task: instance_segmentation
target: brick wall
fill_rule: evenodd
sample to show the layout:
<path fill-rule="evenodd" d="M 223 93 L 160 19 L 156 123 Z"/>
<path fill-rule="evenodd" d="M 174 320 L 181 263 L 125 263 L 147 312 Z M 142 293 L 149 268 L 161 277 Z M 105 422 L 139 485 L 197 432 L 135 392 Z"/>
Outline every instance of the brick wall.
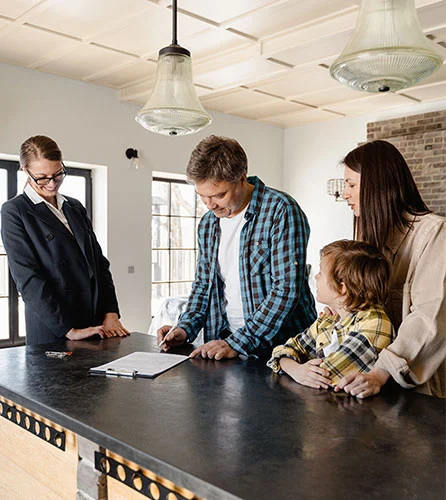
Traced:
<path fill-rule="evenodd" d="M 367 140 L 385 139 L 395 145 L 400 151 L 406 160 L 413 175 L 418 188 L 425 202 L 432 211 L 446 217 L 446 110 L 372 123 L 367 124 Z"/>

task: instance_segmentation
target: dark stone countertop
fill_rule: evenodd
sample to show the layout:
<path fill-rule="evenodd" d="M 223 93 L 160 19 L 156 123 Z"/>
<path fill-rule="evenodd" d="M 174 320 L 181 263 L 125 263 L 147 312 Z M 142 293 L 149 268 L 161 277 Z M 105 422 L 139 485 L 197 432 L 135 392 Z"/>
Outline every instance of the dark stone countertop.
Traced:
<path fill-rule="evenodd" d="M 284 377 L 275 376 L 262 361 L 237 359 L 220 362 L 200 359 L 188 361 L 153 379 L 112 378 L 88 375 L 88 369 L 136 351 L 158 351 L 154 337 L 133 333 L 129 338 L 58 343 L 49 345 L 0 349 L 0 394 L 79 434 L 209 500 L 231 499 L 262 500 L 366 498 L 445 499 L 445 401 L 407 391 L 391 390 L 363 401 L 301 386 Z M 49 349 L 75 351 L 68 360 L 48 359 L 43 353 Z"/>

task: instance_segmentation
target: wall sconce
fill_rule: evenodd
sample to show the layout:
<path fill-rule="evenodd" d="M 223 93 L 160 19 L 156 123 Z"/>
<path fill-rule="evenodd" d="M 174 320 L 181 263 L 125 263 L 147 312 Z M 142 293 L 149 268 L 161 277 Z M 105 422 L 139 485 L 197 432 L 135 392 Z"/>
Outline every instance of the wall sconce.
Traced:
<path fill-rule="evenodd" d="M 335 196 L 335 201 L 346 201 L 341 196 L 343 192 L 344 188 L 344 179 L 340 178 L 336 178 L 338 179 L 329 179 L 327 182 L 327 193 L 330 195 Z"/>
<path fill-rule="evenodd" d="M 138 169 L 139 167 L 139 161 L 138 150 L 132 148 L 128 148 L 125 153 L 126 157 L 130 160 L 130 168 Z"/>

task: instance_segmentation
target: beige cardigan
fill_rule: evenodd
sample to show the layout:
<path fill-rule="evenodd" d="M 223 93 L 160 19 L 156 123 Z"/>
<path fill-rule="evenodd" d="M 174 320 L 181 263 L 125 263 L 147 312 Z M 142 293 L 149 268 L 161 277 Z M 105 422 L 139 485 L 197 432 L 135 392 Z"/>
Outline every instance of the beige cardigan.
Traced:
<path fill-rule="evenodd" d="M 445 376 L 446 371 L 446 225 L 445 218 L 432 214 L 414 217 L 411 227 L 404 233 L 398 232 L 388 249 L 394 264 L 392 273 L 390 299 L 386 308 L 397 332 L 397 337 L 394 342 L 381 352 L 375 366 L 388 371 L 398 384 L 405 388 L 417 387 L 418 392 L 445 398 L 446 392 Z"/>

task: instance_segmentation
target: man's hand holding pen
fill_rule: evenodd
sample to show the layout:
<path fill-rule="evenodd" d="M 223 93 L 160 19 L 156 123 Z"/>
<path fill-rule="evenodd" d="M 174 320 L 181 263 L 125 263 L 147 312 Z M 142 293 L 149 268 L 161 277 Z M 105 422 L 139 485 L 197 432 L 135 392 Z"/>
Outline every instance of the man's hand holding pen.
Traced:
<path fill-rule="evenodd" d="M 170 348 L 184 344 L 187 338 L 187 334 L 185 330 L 176 326 L 165 325 L 158 329 L 157 334 L 157 339 L 159 347 L 164 351 L 168 351 Z"/>

